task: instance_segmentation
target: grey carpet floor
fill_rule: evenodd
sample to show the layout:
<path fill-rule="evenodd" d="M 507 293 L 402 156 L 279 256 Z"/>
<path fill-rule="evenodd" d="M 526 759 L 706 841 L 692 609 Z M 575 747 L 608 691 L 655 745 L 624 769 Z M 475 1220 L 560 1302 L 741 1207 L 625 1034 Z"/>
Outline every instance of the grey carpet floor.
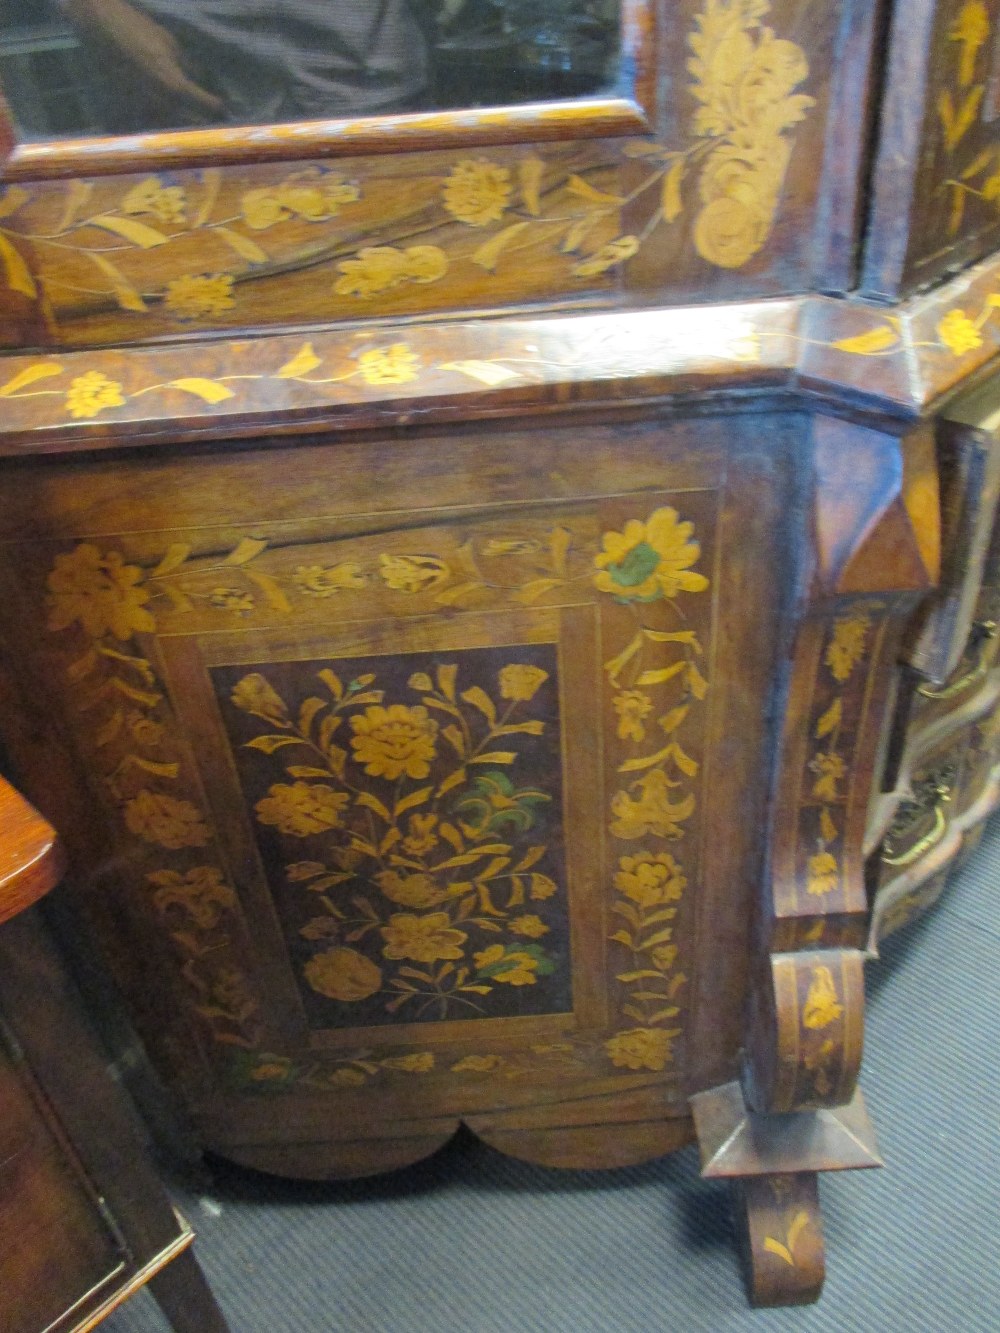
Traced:
<path fill-rule="evenodd" d="M 751 1311 L 742 1294 L 724 1188 L 699 1180 L 694 1149 L 637 1169 L 589 1173 L 547 1171 L 508 1159 L 461 1135 L 432 1161 L 381 1180 L 334 1186 L 297 1185 L 221 1168 L 206 1196 L 174 1190 L 199 1234 L 197 1252 L 235 1333 L 696 1333 L 791 1333 L 971 1333 L 1000 1329 L 998 1017 L 1000 1013 L 1000 818 L 934 911 L 886 943 L 881 962 L 869 969 L 870 1004 L 863 1085 L 879 1131 L 886 1170 L 828 1176 L 822 1186 L 828 1274 L 821 1304 L 799 1310 Z M 147 1293 L 141 1293 L 101 1326 L 109 1333 L 161 1333 L 166 1327 Z"/>

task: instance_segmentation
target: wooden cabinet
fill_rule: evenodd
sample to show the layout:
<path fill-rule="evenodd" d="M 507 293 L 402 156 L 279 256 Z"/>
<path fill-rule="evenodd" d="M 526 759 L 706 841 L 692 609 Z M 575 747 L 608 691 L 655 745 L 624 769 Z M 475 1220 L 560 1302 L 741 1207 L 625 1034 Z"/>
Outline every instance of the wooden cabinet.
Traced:
<path fill-rule="evenodd" d="M 869 844 L 882 842 L 880 859 L 872 871 L 877 890 L 872 909 L 871 945 L 935 902 L 944 888 L 949 870 L 977 844 L 984 819 L 1000 805 L 1000 750 L 996 733 L 1000 688 L 997 660 L 997 619 L 1000 609 L 997 556 L 1000 531 L 998 524 L 997 382 L 993 379 L 950 404 L 940 425 L 940 454 L 947 471 L 942 506 L 947 556 L 940 589 L 925 601 L 911 631 L 896 716 L 894 746 L 899 752 L 889 765 L 887 787 L 869 827 Z"/>
<path fill-rule="evenodd" d="M 665 11 L 634 1 L 621 9 L 619 78 L 611 92 L 526 105 L 17 144 L 8 161 L 0 234 L 6 284 L 0 531 L 6 739 L 32 797 L 66 836 L 77 899 L 158 1068 L 184 1100 L 204 1146 L 265 1170 L 322 1178 L 387 1169 L 429 1154 L 463 1122 L 501 1149 L 554 1166 L 635 1163 L 699 1137 L 705 1172 L 738 1180 L 757 1301 L 814 1299 L 823 1278 L 816 1173 L 879 1164 L 857 1081 L 863 1034 L 862 962 L 900 900 L 945 867 L 941 822 L 965 839 L 993 801 L 992 531 L 997 469 L 993 441 L 964 431 L 946 398 L 989 377 L 1000 336 L 1000 269 L 990 258 L 988 73 L 997 18 L 988 4 L 897 3 L 888 36 L 870 4 L 687 0 Z M 986 180 L 961 192 L 934 153 L 961 128 Z M 901 134 L 927 145 L 920 177 L 890 172 Z M 952 210 L 934 235 L 922 191 L 948 193 Z M 924 114 L 901 95 L 917 65 L 928 92 Z"/>

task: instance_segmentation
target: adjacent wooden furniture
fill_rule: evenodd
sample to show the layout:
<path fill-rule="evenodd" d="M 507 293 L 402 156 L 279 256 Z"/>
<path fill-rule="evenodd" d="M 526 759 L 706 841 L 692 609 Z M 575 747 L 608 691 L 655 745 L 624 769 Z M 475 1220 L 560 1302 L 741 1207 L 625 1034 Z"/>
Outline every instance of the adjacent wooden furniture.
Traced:
<path fill-rule="evenodd" d="M 947 561 L 940 589 L 925 601 L 910 631 L 909 667 L 902 672 L 887 776 L 892 790 L 880 799 L 869 825 L 867 846 L 881 849 L 871 864 L 875 894 L 870 929 L 870 947 L 938 900 L 952 868 L 977 845 L 985 820 L 1000 804 L 1000 671 L 996 668 L 1000 594 L 1000 527 L 997 521 L 997 498 L 1000 491 L 1000 384 L 994 379 L 952 403 L 946 410 L 939 429 L 939 449 L 946 485 L 942 500 Z"/>
<path fill-rule="evenodd" d="M 189 1247 L 194 1233 L 172 1209 L 136 1138 L 136 1131 L 91 1033 L 80 1016 L 80 1002 L 32 904 L 56 886 L 63 862 L 51 828 L 5 783 L 0 781 L 0 1125 L 0 1282 L 3 1328 L 13 1333 L 35 1333 L 91 1329 L 139 1288 L 147 1283 L 174 1329 L 181 1333 L 225 1333 L 226 1326 Z"/>
<path fill-rule="evenodd" d="M 551 1165 L 602 1166 L 639 1161 L 699 1137 L 706 1173 L 735 1180 L 756 1301 L 814 1300 L 823 1276 L 817 1173 L 879 1164 L 857 1082 L 863 1043 L 863 964 L 881 933 L 926 899 L 995 799 L 996 450 L 990 405 L 955 395 L 991 389 L 999 341 L 997 3 L 980 0 L 808 3 L 803 0 L 631 0 L 622 7 L 620 76 L 611 95 L 533 105 L 17 144 L 0 211 L 7 302 L 2 308 L 0 529 L 5 736 L 28 792 L 65 834 L 75 893 L 158 1068 L 186 1102 L 203 1146 L 264 1170 L 321 1178 L 386 1170 L 429 1154 L 463 1122 L 500 1149 Z"/>

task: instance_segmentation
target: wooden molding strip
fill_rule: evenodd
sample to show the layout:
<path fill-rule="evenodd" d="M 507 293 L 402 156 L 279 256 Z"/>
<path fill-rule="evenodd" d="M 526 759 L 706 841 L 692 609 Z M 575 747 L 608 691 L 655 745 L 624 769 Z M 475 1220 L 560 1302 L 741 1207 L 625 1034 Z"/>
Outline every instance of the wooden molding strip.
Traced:
<path fill-rule="evenodd" d="M 0 397 L 3 401 L 0 456 L 212 438 L 276 435 L 533 413 L 576 405 L 609 406 L 722 391 L 785 389 L 840 407 L 904 421 L 915 419 L 937 400 L 982 372 L 1000 355 L 1000 256 L 968 270 L 937 290 L 892 308 L 818 296 L 652 310 L 370 324 L 319 331 L 64 352 L 54 349 L 0 358 Z"/>

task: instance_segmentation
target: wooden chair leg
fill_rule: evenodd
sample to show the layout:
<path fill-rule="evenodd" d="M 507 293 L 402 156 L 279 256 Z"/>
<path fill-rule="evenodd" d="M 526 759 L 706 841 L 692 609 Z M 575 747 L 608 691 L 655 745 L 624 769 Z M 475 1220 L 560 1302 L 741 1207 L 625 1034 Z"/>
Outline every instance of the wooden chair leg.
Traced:
<path fill-rule="evenodd" d="M 193 1251 L 189 1248 L 161 1269 L 147 1284 L 150 1290 L 175 1333 L 230 1333 L 226 1320 L 217 1304 Z"/>
<path fill-rule="evenodd" d="M 782 1306 L 807 1304 L 817 1301 L 821 1292 L 825 1274 L 824 1250 L 818 1191 L 818 1176 L 814 1171 L 794 1174 L 746 1177 L 733 1181 L 734 1205 L 749 1299 L 754 1306 Z"/>

